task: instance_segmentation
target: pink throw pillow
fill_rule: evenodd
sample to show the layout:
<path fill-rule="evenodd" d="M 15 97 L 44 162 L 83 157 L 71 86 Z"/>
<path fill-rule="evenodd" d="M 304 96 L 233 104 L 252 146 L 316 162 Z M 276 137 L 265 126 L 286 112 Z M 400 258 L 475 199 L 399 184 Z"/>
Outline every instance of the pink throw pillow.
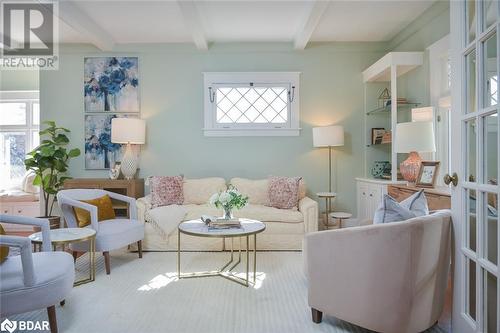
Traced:
<path fill-rule="evenodd" d="M 183 193 L 183 176 L 150 176 L 151 200 L 152 208 L 169 205 L 175 204 L 182 205 L 184 200 Z"/>
<path fill-rule="evenodd" d="M 300 181 L 303 177 L 282 177 L 270 176 L 268 183 L 268 190 L 269 206 L 281 209 L 290 209 L 298 207 L 299 193 L 299 187 Z"/>

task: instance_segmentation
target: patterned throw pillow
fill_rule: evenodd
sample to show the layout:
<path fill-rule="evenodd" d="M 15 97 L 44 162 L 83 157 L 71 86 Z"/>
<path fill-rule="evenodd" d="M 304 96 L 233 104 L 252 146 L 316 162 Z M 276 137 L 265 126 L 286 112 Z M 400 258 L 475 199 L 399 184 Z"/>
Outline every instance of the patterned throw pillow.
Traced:
<path fill-rule="evenodd" d="M 183 193 L 183 176 L 150 176 L 151 200 L 152 208 L 169 205 L 175 204 L 182 205 L 184 200 Z"/>
<path fill-rule="evenodd" d="M 296 208 L 298 204 L 299 194 L 299 187 L 300 181 L 303 177 L 283 177 L 269 176 L 268 188 L 269 206 L 281 209 L 289 209 Z"/>

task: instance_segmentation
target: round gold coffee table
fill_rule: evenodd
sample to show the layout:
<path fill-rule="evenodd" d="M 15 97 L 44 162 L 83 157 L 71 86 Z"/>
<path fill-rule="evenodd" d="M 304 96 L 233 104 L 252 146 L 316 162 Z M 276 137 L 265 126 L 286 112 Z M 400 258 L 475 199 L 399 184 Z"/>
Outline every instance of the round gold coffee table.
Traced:
<path fill-rule="evenodd" d="M 75 243 L 87 241 L 89 242 L 89 250 L 90 254 L 89 263 L 89 278 L 74 282 L 74 287 L 86 283 L 91 282 L 95 280 L 95 243 L 96 231 L 90 228 L 61 228 L 59 229 L 51 229 L 49 232 L 52 246 L 54 251 L 56 250 L 57 246 L 61 246 L 63 251 L 65 250 L 65 246 L 71 243 Z M 29 238 L 34 245 L 39 245 L 39 250 L 41 250 L 41 245 L 43 241 L 42 232 L 37 232 L 30 235 Z"/>
<path fill-rule="evenodd" d="M 200 220 L 194 220 L 182 222 L 178 227 L 177 275 L 179 279 L 184 278 L 190 278 L 214 276 L 219 276 L 248 287 L 250 285 L 249 272 L 250 259 L 249 261 L 250 243 L 249 238 L 253 235 L 253 285 L 256 281 L 256 250 L 257 234 L 263 232 L 266 228 L 265 224 L 259 221 L 255 220 L 240 218 L 241 228 L 219 229 L 214 230 L 208 227 L 205 223 Z M 214 271 L 197 272 L 191 273 L 181 273 L 181 233 L 192 236 L 201 237 L 230 238 L 231 242 L 230 260 L 223 266 L 219 269 Z M 233 271 L 241 262 L 241 254 L 242 250 L 241 241 L 244 237 L 246 241 L 246 246 L 244 250 L 246 257 L 246 274 L 244 279 L 233 273 Z M 234 239 L 239 237 L 240 245 L 238 251 L 239 253 L 237 262 L 234 259 Z"/>

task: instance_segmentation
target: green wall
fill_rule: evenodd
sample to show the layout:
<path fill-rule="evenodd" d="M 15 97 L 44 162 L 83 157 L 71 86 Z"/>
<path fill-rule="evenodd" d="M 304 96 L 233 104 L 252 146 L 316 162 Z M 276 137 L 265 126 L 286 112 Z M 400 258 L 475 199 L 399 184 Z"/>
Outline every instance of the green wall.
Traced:
<path fill-rule="evenodd" d="M 0 91 L 10 91 L 33 90 L 39 90 L 39 72 L 35 70 L 2 70 L 0 73 Z"/>
<path fill-rule="evenodd" d="M 339 194 L 335 208 L 355 213 L 356 199 L 354 178 L 364 174 L 363 112 L 364 94 L 361 72 L 389 51 L 423 51 L 428 46 L 449 32 L 449 10 L 447 2 L 437 2 L 388 43 L 312 43 L 303 51 L 294 51 L 290 43 L 236 43 L 211 45 L 209 51 L 199 51 L 189 44 L 138 44 L 118 45 L 113 53 L 103 53 L 88 45 L 60 45 L 60 70 L 40 72 L 41 114 L 42 120 L 55 120 L 72 131 L 71 138 L 73 145 L 83 150 L 84 134 L 83 89 L 83 60 L 86 56 L 121 55 L 138 56 L 140 61 L 141 117 L 147 120 L 147 144 L 141 149 L 141 176 L 183 174 L 187 177 L 222 176 L 228 179 L 235 176 L 261 178 L 271 175 L 303 176 L 308 184 L 310 195 L 328 188 L 328 150 L 312 148 L 311 127 L 339 123 L 346 128 L 346 145 L 335 149 L 333 187 Z M 257 137 L 209 138 L 203 136 L 203 86 L 202 75 L 203 71 L 302 71 L 300 116 L 302 131 L 299 137 Z M 428 103 L 428 57 L 426 53 L 426 64 L 404 77 L 399 88 L 406 98 Z M 38 89 L 28 72 L 4 72 L 0 73 L 1 90 Z M 71 175 L 75 177 L 107 177 L 107 172 L 102 170 L 85 170 L 83 155 L 71 162 Z"/>
<path fill-rule="evenodd" d="M 355 212 L 355 177 L 363 173 L 362 157 L 363 119 L 363 87 L 361 72 L 384 54 L 386 45 L 381 43 L 346 43 L 312 44 L 304 51 L 294 51 L 289 43 L 274 44 L 215 44 L 207 51 L 197 51 L 190 45 L 121 45 L 113 54 L 136 56 L 140 58 L 141 116 L 147 120 L 147 143 L 141 151 L 141 176 L 183 174 L 187 177 L 221 176 L 227 179 L 237 176 L 252 178 L 262 178 L 270 175 L 303 176 L 311 193 L 328 190 L 328 151 L 312 147 L 312 127 L 331 124 L 342 124 L 346 129 L 346 145 L 335 150 L 334 185 L 339 194 L 336 208 Z M 242 137 L 220 138 L 203 136 L 203 85 L 202 74 L 206 71 L 301 71 L 300 109 L 301 133 L 299 137 Z M 41 73 L 41 96 L 42 120 L 54 119 L 62 126 L 69 128 L 73 145 L 83 150 L 84 135 L 83 86 L 83 60 L 85 56 L 104 55 L 93 48 L 81 45 L 61 47 L 59 71 L 45 71 Z M 107 171 L 84 171 L 84 160 L 82 155 L 70 163 L 71 175 L 75 177 L 107 177 Z"/>

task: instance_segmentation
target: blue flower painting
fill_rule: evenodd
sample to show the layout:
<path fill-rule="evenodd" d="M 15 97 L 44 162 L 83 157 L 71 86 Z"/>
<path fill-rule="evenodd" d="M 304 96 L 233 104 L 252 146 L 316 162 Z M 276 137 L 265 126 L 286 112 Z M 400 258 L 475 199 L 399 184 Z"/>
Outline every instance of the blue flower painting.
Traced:
<path fill-rule="evenodd" d="M 139 112 L 139 90 L 138 67 L 138 57 L 90 57 L 84 59 L 84 100 L 86 112 Z"/>
<path fill-rule="evenodd" d="M 85 115 L 85 169 L 108 169 L 113 166 L 115 162 L 121 161 L 122 151 L 122 144 L 111 143 L 111 119 L 119 117 L 129 117 L 138 118 L 134 115 L 114 114 L 97 114 L 93 115 Z"/>

